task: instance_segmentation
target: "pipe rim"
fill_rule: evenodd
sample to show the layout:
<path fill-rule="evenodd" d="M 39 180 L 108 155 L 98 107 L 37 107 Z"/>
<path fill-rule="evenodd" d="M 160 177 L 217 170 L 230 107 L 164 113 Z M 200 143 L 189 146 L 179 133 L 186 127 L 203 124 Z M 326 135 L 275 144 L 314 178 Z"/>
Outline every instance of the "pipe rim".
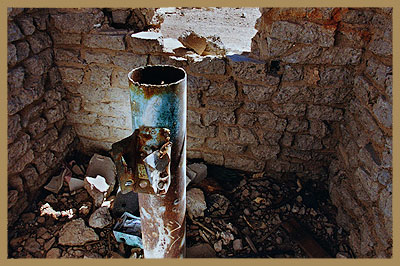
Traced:
<path fill-rule="evenodd" d="M 144 87 L 158 87 L 156 88 L 163 87 L 167 87 L 179 84 L 187 79 L 187 74 L 185 70 L 183 68 L 170 65 L 166 65 L 158 64 L 156 65 L 148 65 L 139 67 L 132 69 L 128 74 L 129 83 L 137 86 L 140 87 L 146 86 Z M 182 71 L 183 75 L 184 74 L 182 78 L 174 82 L 169 83 L 165 84 L 153 84 L 143 83 L 136 81 L 132 80 L 132 76 L 134 72 L 149 68 L 154 68 L 156 67 L 171 68 Z"/>

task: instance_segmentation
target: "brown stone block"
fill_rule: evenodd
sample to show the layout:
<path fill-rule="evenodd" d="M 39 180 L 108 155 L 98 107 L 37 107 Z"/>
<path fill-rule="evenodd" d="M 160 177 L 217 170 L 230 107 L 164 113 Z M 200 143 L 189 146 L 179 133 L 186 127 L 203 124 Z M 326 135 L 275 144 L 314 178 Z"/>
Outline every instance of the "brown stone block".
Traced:
<path fill-rule="evenodd" d="M 258 161 L 254 159 L 244 157 L 240 157 L 239 156 L 235 157 L 226 157 L 225 159 L 224 166 L 228 168 L 236 169 L 245 171 L 254 172 L 259 172 L 263 170 L 265 163 L 265 161 Z"/>
<path fill-rule="evenodd" d="M 36 31 L 33 35 L 27 37 L 27 39 L 30 45 L 31 50 L 36 54 L 47 48 L 51 47 L 52 45 L 52 41 L 49 35 L 45 32 Z"/>
<path fill-rule="evenodd" d="M 20 115 L 16 114 L 17 115 L 9 116 L 8 117 L 8 128 L 7 132 L 8 144 L 13 143 L 16 138 L 19 131 L 21 130 Z"/>
<path fill-rule="evenodd" d="M 32 149 L 36 152 L 44 152 L 48 146 L 52 143 L 57 140 L 58 136 L 58 134 L 57 130 L 53 127 L 52 129 L 46 131 L 44 135 L 38 139 L 37 139 L 33 142 Z"/>
<path fill-rule="evenodd" d="M 50 18 L 51 23 L 53 24 L 55 28 L 61 32 L 72 33 L 78 33 L 87 32 L 95 28 L 95 25 L 102 23 L 104 20 L 104 16 L 103 12 L 99 9 L 98 10 L 92 9 L 94 10 L 81 10 L 81 12 L 74 13 L 70 12 L 62 14 L 52 14 Z"/>
<path fill-rule="evenodd" d="M 194 55 L 189 57 L 189 71 L 195 74 L 212 75 L 216 74 L 217 75 L 224 75 L 226 70 L 226 64 L 224 59 L 219 57 L 213 56 L 202 56 Z"/>
<path fill-rule="evenodd" d="M 161 33 L 153 32 L 141 32 L 137 33 L 130 33 L 126 36 L 126 40 L 127 44 L 129 50 L 135 53 L 142 54 L 158 53 L 162 53 L 163 45 L 163 39 Z"/>
<path fill-rule="evenodd" d="M 24 37 L 19 28 L 14 22 L 8 22 L 8 32 L 7 30 L 8 36 L 8 42 L 12 42 L 20 39 Z"/>
<path fill-rule="evenodd" d="M 11 166 L 8 167 L 8 174 L 10 175 L 14 174 L 19 173 L 25 168 L 25 166 L 34 160 L 34 154 L 32 150 L 30 150 L 27 152 L 21 157 Z"/>
<path fill-rule="evenodd" d="M 135 68 L 147 65 L 147 55 L 139 55 L 131 53 L 119 53 L 114 56 L 110 57 L 113 64 L 122 68 L 128 71 L 130 71 Z M 127 76 L 124 78 L 128 79 Z"/>
<path fill-rule="evenodd" d="M 106 33 L 93 34 L 89 34 L 84 36 L 82 42 L 84 46 L 91 48 L 103 48 L 113 50 L 125 50 L 124 35 L 112 35 L 108 33 L 104 32 Z"/>

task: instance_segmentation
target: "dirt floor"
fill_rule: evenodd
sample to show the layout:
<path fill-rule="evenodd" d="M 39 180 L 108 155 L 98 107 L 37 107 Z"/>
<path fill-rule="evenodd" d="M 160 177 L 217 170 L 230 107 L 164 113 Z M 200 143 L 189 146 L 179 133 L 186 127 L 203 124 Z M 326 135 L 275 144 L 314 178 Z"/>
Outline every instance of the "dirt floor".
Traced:
<path fill-rule="evenodd" d="M 250 52 L 251 40 L 257 31 L 254 28 L 256 21 L 261 15 L 258 8 L 224 8 L 220 7 L 202 8 L 181 8 L 170 7 L 157 9 L 157 13 L 162 14 L 165 20 L 161 25 L 161 31 L 164 37 L 169 38 L 177 38 L 186 30 L 192 30 L 196 33 L 205 37 L 215 35 L 220 37 L 228 52 L 233 53 L 239 53 L 245 51 Z"/>

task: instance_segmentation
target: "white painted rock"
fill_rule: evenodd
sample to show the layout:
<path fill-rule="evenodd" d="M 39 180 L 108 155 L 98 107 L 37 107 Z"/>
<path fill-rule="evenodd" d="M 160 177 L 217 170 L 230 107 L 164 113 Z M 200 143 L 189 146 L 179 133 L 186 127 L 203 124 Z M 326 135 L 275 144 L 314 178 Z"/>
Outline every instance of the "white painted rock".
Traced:
<path fill-rule="evenodd" d="M 94 199 L 94 203 L 96 207 L 100 207 L 103 202 L 109 188 L 109 186 L 106 181 L 104 177 L 98 175 L 94 178 L 89 176 L 84 178 L 84 186 L 85 188 L 88 192 L 90 196 Z"/>
<path fill-rule="evenodd" d="M 116 167 L 114 163 L 110 157 L 104 156 L 98 154 L 94 154 L 89 162 L 88 168 L 87 168 L 86 172 L 86 176 L 94 177 L 95 176 L 99 175 L 105 178 L 106 181 L 109 186 L 108 190 L 107 191 L 106 197 L 110 195 L 110 194 L 114 188 L 116 181 L 116 173 L 117 175 Z"/>

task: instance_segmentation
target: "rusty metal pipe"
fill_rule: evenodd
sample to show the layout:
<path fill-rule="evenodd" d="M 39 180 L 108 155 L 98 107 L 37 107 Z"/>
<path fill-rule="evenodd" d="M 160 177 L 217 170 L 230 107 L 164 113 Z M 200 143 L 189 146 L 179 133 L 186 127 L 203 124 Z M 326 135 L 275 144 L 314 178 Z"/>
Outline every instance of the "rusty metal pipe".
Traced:
<path fill-rule="evenodd" d="M 157 65 L 135 68 L 128 75 L 129 80 L 133 135 L 125 139 L 113 146 L 113 156 L 117 166 L 122 194 L 137 189 L 139 193 L 139 205 L 142 229 L 142 236 L 145 258 L 178 258 L 184 256 L 185 244 L 185 234 L 186 188 L 185 184 L 186 168 L 186 111 L 187 107 L 186 100 L 186 74 L 183 69 L 170 66 Z M 148 165 L 149 158 L 162 158 L 165 162 L 165 154 L 170 157 L 170 168 L 166 168 L 164 174 L 155 175 L 158 179 L 151 178 L 154 168 Z M 161 149 L 154 151 L 149 157 L 150 152 L 146 153 L 151 145 L 161 145 Z"/>

